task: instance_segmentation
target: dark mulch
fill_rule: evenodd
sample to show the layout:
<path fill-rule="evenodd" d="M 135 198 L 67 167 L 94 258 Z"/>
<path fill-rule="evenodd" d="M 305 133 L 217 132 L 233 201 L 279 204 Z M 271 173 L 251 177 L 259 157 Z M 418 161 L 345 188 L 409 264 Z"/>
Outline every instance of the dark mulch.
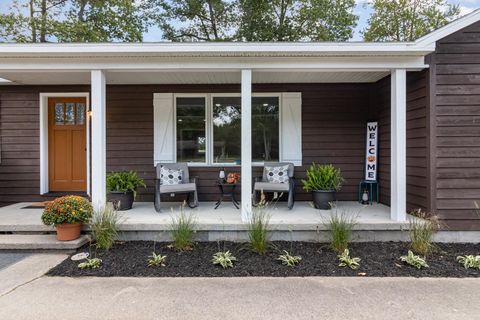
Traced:
<path fill-rule="evenodd" d="M 103 260 L 103 264 L 99 269 L 89 270 L 81 270 L 77 267 L 78 263 L 68 259 L 48 272 L 49 276 L 89 276 L 110 277 L 115 276 L 138 277 L 234 277 L 257 276 L 282 277 L 297 276 L 360 276 L 395 277 L 405 276 L 410 277 L 480 277 L 480 270 L 466 269 L 456 262 L 457 255 L 478 254 L 480 246 L 472 244 L 438 244 L 436 252 L 426 258 L 430 268 L 418 270 L 399 261 L 399 256 L 407 254 L 408 244 L 392 242 L 360 243 L 353 243 L 350 247 L 350 255 L 361 258 L 361 266 L 356 270 L 338 267 L 337 255 L 325 244 L 298 242 L 275 242 L 274 245 L 279 249 L 286 249 L 295 255 L 300 255 L 303 259 L 297 267 L 286 267 L 276 260 L 278 252 L 272 248 L 268 254 L 262 256 L 245 249 L 245 244 L 231 243 L 226 243 L 225 248 L 231 251 L 238 260 L 231 269 L 224 269 L 211 263 L 212 255 L 219 250 L 219 245 L 215 243 L 197 243 L 193 251 L 185 252 L 177 252 L 167 248 L 167 243 L 157 243 L 156 248 L 157 253 L 167 255 L 167 265 L 163 267 L 147 267 L 147 260 L 153 249 L 153 242 L 126 242 L 117 244 L 109 251 L 98 250 L 95 255 Z M 88 245 L 78 251 L 89 251 Z M 220 244 L 222 251 L 224 245 Z"/>

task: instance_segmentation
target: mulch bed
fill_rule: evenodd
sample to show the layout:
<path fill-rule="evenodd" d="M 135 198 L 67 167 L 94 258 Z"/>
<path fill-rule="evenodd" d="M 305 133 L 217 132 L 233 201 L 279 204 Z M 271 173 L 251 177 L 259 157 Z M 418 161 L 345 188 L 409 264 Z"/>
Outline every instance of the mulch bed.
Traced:
<path fill-rule="evenodd" d="M 271 249 L 266 255 L 262 256 L 247 250 L 245 244 L 231 243 L 220 244 L 209 242 L 197 243 L 192 251 L 184 252 L 177 252 L 167 247 L 168 243 L 156 243 L 156 252 L 167 256 L 167 265 L 163 267 L 147 267 L 147 260 L 153 249 L 153 242 L 137 242 L 117 243 L 110 251 L 97 250 L 96 256 L 104 261 L 100 268 L 91 270 L 80 270 L 77 266 L 79 262 L 67 259 L 49 271 L 47 275 L 76 277 L 83 276 L 111 277 L 115 276 L 128 277 L 238 277 L 261 276 L 276 277 L 305 276 L 365 276 L 390 277 L 480 277 L 480 269 L 465 269 L 455 260 L 458 255 L 479 254 L 480 246 L 473 244 L 437 244 L 437 250 L 426 258 L 430 268 L 418 270 L 399 261 L 400 255 L 406 255 L 409 244 L 394 242 L 354 243 L 350 244 L 350 257 L 361 257 L 360 267 L 355 270 L 338 266 L 337 255 L 325 244 L 298 242 L 276 242 L 272 244 L 277 248 Z M 224 269 L 211 263 L 212 255 L 219 250 L 219 245 L 221 250 L 230 250 L 237 259 L 233 268 Z M 294 267 L 285 266 L 275 259 L 279 256 L 278 250 L 287 249 L 292 254 L 301 256 L 302 260 L 298 266 Z M 79 252 L 90 251 L 89 246 L 84 246 Z M 95 251 L 92 246 L 92 257 Z"/>

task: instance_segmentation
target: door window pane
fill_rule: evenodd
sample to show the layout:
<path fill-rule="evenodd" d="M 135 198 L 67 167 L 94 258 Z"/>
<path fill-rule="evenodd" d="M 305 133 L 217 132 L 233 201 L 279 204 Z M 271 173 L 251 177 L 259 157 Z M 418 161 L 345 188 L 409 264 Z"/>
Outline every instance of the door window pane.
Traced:
<path fill-rule="evenodd" d="M 77 125 L 83 125 L 85 122 L 85 104 L 83 103 L 77 103 L 76 108 L 76 120 L 75 120 Z"/>
<path fill-rule="evenodd" d="M 63 125 L 64 123 L 64 107 L 63 103 L 56 103 L 55 106 L 55 124 L 58 125 Z"/>
<path fill-rule="evenodd" d="M 176 117 L 177 139 L 177 162 L 198 162 L 202 163 L 206 162 L 206 120 L 205 116 L 206 112 L 205 98 L 201 97 L 196 98 L 184 97 L 180 97 L 176 99 Z"/>
<path fill-rule="evenodd" d="M 66 103 L 65 118 L 65 124 L 70 125 L 76 124 L 75 123 L 74 115 L 75 111 L 75 103 Z"/>
<path fill-rule="evenodd" d="M 279 161 L 279 97 L 252 97 L 252 161 Z"/>
<path fill-rule="evenodd" d="M 213 97 L 213 163 L 240 163 L 241 157 L 241 97 Z"/>

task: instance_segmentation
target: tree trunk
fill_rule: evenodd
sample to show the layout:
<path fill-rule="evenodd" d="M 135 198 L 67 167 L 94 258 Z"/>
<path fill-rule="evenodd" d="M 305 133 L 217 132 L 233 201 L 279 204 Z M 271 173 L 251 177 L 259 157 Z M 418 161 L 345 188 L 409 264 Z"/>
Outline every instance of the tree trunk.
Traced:
<path fill-rule="evenodd" d="M 34 17 L 35 11 L 34 0 L 30 0 L 29 2 L 30 18 L 30 23 L 29 21 L 31 32 L 32 41 L 33 43 L 37 42 L 37 33 L 36 26 L 35 15 Z"/>
<path fill-rule="evenodd" d="M 46 42 L 47 24 L 47 13 L 48 15 L 47 8 L 47 0 L 42 0 L 41 5 L 41 19 L 40 38 L 40 42 Z"/>

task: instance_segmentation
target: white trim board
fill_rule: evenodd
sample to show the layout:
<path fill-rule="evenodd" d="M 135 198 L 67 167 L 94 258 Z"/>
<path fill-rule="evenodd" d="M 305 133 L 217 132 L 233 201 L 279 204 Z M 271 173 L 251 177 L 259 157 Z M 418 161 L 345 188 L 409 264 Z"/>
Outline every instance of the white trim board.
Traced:
<path fill-rule="evenodd" d="M 87 174 L 87 193 L 89 196 L 91 187 L 90 182 L 90 120 L 87 112 L 90 110 L 90 94 L 87 92 L 60 92 L 58 93 L 40 93 L 39 101 L 40 101 L 39 107 L 40 117 L 40 194 L 42 195 L 49 192 L 48 151 L 48 98 L 61 97 L 82 97 L 86 99 L 86 110 L 87 114 L 86 119 L 86 146 L 87 150 L 86 154 Z"/>

